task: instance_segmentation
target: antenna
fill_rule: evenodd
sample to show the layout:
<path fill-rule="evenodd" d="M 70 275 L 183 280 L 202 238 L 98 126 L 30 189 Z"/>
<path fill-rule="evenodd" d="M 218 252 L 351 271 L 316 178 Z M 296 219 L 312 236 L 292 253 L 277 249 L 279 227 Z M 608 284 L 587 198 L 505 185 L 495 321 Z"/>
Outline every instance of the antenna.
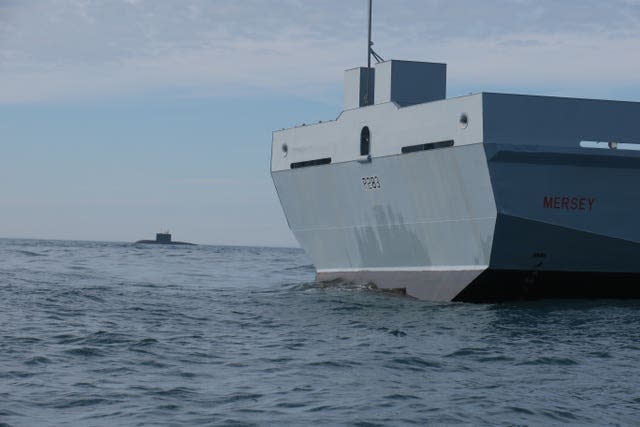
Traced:
<path fill-rule="evenodd" d="M 372 40 L 372 4 L 373 0 L 369 0 L 368 17 L 368 43 L 367 48 L 368 68 L 371 68 L 371 56 L 373 56 L 377 63 L 384 62 L 384 59 L 374 51 L 373 46 L 374 44 Z"/>
<path fill-rule="evenodd" d="M 369 98 L 369 96 L 372 91 L 372 85 L 371 76 L 372 72 L 371 61 L 371 57 L 373 56 L 377 63 L 383 62 L 385 60 L 373 50 L 372 31 L 372 4 L 373 0 L 368 0 L 368 31 L 367 54 L 367 68 L 366 87 L 366 91 L 364 97 L 364 105 L 371 105 L 372 103 Z"/>
<path fill-rule="evenodd" d="M 368 17 L 368 33 L 367 52 L 367 56 L 368 64 L 367 66 L 370 70 L 371 66 L 371 52 L 373 43 L 372 40 L 372 0 L 369 0 Z"/>

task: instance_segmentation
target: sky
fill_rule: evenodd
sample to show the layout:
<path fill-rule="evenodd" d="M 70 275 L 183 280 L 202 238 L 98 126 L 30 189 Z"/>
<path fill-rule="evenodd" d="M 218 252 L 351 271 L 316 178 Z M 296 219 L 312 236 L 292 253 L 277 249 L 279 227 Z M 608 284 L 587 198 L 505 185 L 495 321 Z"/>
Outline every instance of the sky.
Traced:
<path fill-rule="evenodd" d="M 152 238 L 157 231 L 171 230 L 175 238 L 204 244 L 298 246 L 284 219 L 269 173 L 271 131 L 300 123 L 337 118 L 342 108 L 343 70 L 366 63 L 367 0 L 0 0 L 0 237 L 124 241 Z M 448 96 L 487 91 L 617 99 L 640 101 L 640 0 L 374 0 L 374 48 L 386 59 L 402 59 L 448 63 Z"/>

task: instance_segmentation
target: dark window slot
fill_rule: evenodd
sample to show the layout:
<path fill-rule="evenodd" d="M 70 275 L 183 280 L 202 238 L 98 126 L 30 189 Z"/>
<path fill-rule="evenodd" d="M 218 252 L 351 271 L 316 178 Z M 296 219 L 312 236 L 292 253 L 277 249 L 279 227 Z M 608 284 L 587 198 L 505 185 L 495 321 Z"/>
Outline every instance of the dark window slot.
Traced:
<path fill-rule="evenodd" d="M 431 143 L 402 147 L 402 152 L 403 154 L 416 152 L 435 149 L 444 148 L 450 147 L 454 145 L 454 140 L 446 140 L 448 141 L 443 141 Z"/>
<path fill-rule="evenodd" d="M 360 148 L 360 155 L 363 156 L 368 156 L 370 153 L 370 132 L 369 128 L 367 126 L 363 127 L 361 131 Z"/>
<path fill-rule="evenodd" d="M 320 159 L 316 159 L 312 160 L 293 163 L 291 163 L 291 169 L 307 167 L 314 166 L 329 164 L 331 163 L 331 158 L 322 158 Z"/>

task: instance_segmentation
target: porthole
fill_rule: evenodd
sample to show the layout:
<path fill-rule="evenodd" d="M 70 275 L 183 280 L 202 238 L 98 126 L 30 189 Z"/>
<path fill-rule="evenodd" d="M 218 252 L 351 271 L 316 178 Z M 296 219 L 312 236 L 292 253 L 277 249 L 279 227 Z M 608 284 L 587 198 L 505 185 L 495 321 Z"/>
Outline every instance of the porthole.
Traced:
<path fill-rule="evenodd" d="M 366 126 L 362 128 L 360 138 L 360 155 L 362 156 L 366 156 L 370 155 L 370 132 L 369 128 Z"/>
<path fill-rule="evenodd" d="M 617 149 L 618 147 L 618 143 L 616 142 L 608 142 L 608 147 L 611 149 Z"/>
<path fill-rule="evenodd" d="M 466 129 L 468 126 L 469 122 L 469 118 L 467 114 L 466 113 L 462 113 L 459 119 L 460 124 L 463 129 Z"/>
<path fill-rule="evenodd" d="M 283 156 L 284 157 L 286 157 L 288 153 L 288 145 L 285 143 L 286 144 L 282 144 L 281 148 Z"/>

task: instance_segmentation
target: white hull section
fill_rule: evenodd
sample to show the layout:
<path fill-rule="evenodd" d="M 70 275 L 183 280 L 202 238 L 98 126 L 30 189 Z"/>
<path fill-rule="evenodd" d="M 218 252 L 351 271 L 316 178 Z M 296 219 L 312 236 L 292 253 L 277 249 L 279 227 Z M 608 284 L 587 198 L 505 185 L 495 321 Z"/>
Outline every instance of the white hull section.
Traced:
<path fill-rule="evenodd" d="M 481 274 L 488 267 L 466 266 L 460 267 L 448 267 L 444 269 L 437 268 L 419 269 L 386 269 L 382 268 L 376 269 L 343 271 L 319 270 L 316 277 L 320 281 L 326 281 L 340 279 L 359 284 L 366 284 L 373 283 L 380 289 L 403 289 L 407 295 L 415 298 L 433 301 L 451 301 Z"/>
<path fill-rule="evenodd" d="M 358 282 L 370 282 L 383 289 L 405 289 L 410 296 L 433 300 L 450 300 L 488 267 L 496 218 L 496 211 L 482 143 L 465 146 L 376 158 L 371 163 L 349 162 L 273 172 L 273 178 L 290 227 L 301 245 L 313 260 L 320 280 L 343 279 Z M 375 177 L 373 186 L 366 180 Z"/>

